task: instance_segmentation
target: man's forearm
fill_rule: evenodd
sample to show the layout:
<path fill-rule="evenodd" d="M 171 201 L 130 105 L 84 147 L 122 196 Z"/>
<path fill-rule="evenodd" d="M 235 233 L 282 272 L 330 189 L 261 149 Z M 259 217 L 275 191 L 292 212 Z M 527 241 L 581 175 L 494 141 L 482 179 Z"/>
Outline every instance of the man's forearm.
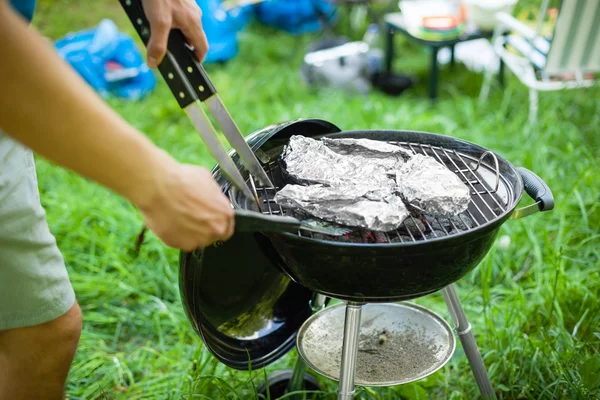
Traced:
<path fill-rule="evenodd" d="M 5 0 L 0 1 L 0 129 L 41 155 L 59 164 L 106 186 L 121 194 L 139 206 L 143 206 L 144 199 L 150 200 L 156 187 L 155 182 L 162 179 L 170 172 L 163 167 L 176 163 L 169 155 L 155 147 L 147 138 L 129 125 L 106 105 L 102 99 L 50 48 L 43 38 L 16 15 Z"/>

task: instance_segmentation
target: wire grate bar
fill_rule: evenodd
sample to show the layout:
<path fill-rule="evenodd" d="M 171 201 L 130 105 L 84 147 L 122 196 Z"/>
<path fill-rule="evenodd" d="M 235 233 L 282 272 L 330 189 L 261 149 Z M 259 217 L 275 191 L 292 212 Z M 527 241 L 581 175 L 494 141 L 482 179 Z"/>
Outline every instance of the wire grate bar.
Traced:
<path fill-rule="evenodd" d="M 443 148 L 440 148 L 453 165 L 455 166 L 458 171 L 463 177 L 464 179 L 469 185 L 474 190 L 475 194 L 481 198 L 481 195 L 478 194 L 476 189 L 475 188 L 470 182 L 469 180 L 456 164 L 452 158 L 447 154 Z M 487 222 L 489 222 L 489 218 L 482 211 L 472 197 L 471 200 L 470 204 L 472 204 L 486 221 Z M 432 146 L 428 145 L 429 148 L 440 158 L 436 151 L 435 150 Z M 487 205 L 483 199 L 481 199 L 482 201 L 483 202 Z"/>
<path fill-rule="evenodd" d="M 447 149 L 443 147 L 409 142 L 390 141 L 390 143 L 403 147 L 415 154 L 421 154 L 432 157 L 455 173 L 470 189 L 471 197 L 468 210 L 452 218 L 437 218 L 427 215 L 421 215 L 411 214 L 398 229 L 388 232 L 374 232 L 358 230 L 342 241 L 354 242 L 362 236 L 362 241 L 370 243 L 419 242 L 441 237 L 451 236 L 457 233 L 468 231 L 490 221 L 505 211 L 508 204 L 502 204 L 505 200 L 502 196 L 494 195 L 499 188 L 492 188 L 486 179 L 493 170 L 488 164 L 482 162 L 483 157 L 478 160 L 469 154 L 462 154 L 453 149 Z M 264 214 L 297 216 L 293 210 L 282 208 L 274 199 L 275 194 L 287 183 L 280 165 L 276 160 L 265 165 L 265 169 L 274 184 L 275 188 L 256 187 L 259 200 L 259 210 Z M 314 234 L 310 232 L 298 231 L 298 236 L 314 238 Z M 481 174 L 471 161 L 486 169 Z M 496 176 L 497 182 L 501 177 L 496 169 Z M 479 184 L 483 189 L 477 189 Z"/>
<path fill-rule="evenodd" d="M 404 242 L 403 238 L 402 240 L 402 235 L 397 231 L 399 230 L 395 230 L 395 232 L 398 237 L 400 241 L 400 242 Z"/>
<path fill-rule="evenodd" d="M 431 150 L 431 151 L 438 160 L 442 165 L 446 165 L 448 164 L 444 162 L 439 155 L 432 146 L 428 145 L 427 145 Z M 474 206 L 484 218 L 487 222 L 488 220 L 485 215 L 479 208 L 472 198 L 469 203 L 474 205 Z M 468 209 L 467 211 L 471 218 L 478 226 L 480 225 L 479 221 L 475 218 L 474 217 Z M 427 154 L 422 144 L 415 144 L 418 146 L 422 149 L 423 153 Z M 468 230 L 469 228 L 462 218 L 462 215 L 458 215 L 463 223 L 467 229 Z M 468 180 L 464 174 L 462 174 L 465 178 L 468 182 Z M 471 187 L 473 187 L 472 184 Z"/>
<path fill-rule="evenodd" d="M 427 240 L 427 239 L 423 231 L 420 227 L 416 220 L 415 219 L 412 215 L 409 215 L 409 217 L 413 223 L 417 228 L 423 240 Z M 410 231 L 410 230 L 407 226 L 407 230 Z"/>
<path fill-rule="evenodd" d="M 450 234 L 449 233 L 441 222 L 438 218 L 434 218 L 437 223 L 442 229 L 446 236 Z M 428 228 L 432 232 L 435 237 L 439 237 L 438 236 L 433 228 L 430 224 L 428 219 L 424 218 Z M 411 143 L 408 143 L 408 145 L 413 152 L 413 153 L 418 154 Z M 423 154 L 423 155 L 427 156 L 428 155 L 424 148 L 421 146 L 419 146 Z M 457 228 L 450 218 L 449 220 L 455 230 Z"/>
<path fill-rule="evenodd" d="M 475 193 L 475 194 L 485 205 L 492 214 L 492 215 L 496 215 L 496 214 L 490 206 L 472 184 L 469 185 L 474 189 Z M 444 148 L 441 148 L 441 150 L 446 156 L 453 164 L 465 178 L 466 178 L 465 174 L 460 169 L 456 163 Z M 485 219 L 489 222 L 489 218 L 482 213 L 483 214 Z M 473 203 L 475 204 L 474 200 Z"/>
<path fill-rule="evenodd" d="M 479 184 L 483 187 L 485 191 L 492 199 L 501 210 L 504 211 L 505 209 L 504 205 L 500 204 L 497 200 L 495 196 L 492 195 L 492 194 L 485 184 L 485 182 L 479 179 L 475 173 L 471 168 L 456 151 L 457 150 L 452 150 L 453 152 L 457 157 L 467 168 L 476 179 L 478 184 Z M 482 194 L 484 193 L 479 193 Z"/>

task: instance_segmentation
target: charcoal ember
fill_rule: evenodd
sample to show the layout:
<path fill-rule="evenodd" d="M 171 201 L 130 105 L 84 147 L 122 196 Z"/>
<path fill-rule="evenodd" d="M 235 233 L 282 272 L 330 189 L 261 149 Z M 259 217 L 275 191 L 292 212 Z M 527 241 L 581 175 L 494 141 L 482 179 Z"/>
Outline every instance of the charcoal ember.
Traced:
<path fill-rule="evenodd" d="M 346 243 L 363 243 L 363 240 L 361 236 L 355 232 L 354 232 L 343 235 L 336 236 L 324 235 L 326 234 L 313 233 L 312 236 L 313 239 Z"/>
<path fill-rule="evenodd" d="M 362 231 L 361 234 L 363 241 L 363 243 L 376 243 L 376 239 L 374 234 L 371 232 L 366 231 Z"/>
<path fill-rule="evenodd" d="M 390 235 L 390 242 L 393 243 L 401 243 L 414 242 L 414 238 L 413 240 L 410 236 L 401 234 L 402 235 Z"/>
<path fill-rule="evenodd" d="M 438 218 L 436 219 L 437 223 L 437 225 L 433 225 L 431 226 L 438 230 L 438 226 L 442 227 L 447 230 L 450 231 L 454 229 L 450 218 L 445 218 L 441 217 L 443 218 Z"/>
<path fill-rule="evenodd" d="M 331 236 L 318 233 L 313 233 L 312 236 L 313 239 L 328 241 L 334 240 L 337 241 L 343 242 L 346 241 L 346 237 L 345 235 L 337 237 L 333 237 L 333 240 L 332 237 Z"/>
<path fill-rule="evenodd" d="M 335 237 L 335 239 L 334 240 L 346 242 L 351 243 L 363 243 L 364 241 L 362 235 L 358 232 L 353 232 L 346 235 Z"/>
<path fill-rule="evenodd" d="M 385 233 L 381 232 L 373 231 L 362 231 L 362 236 L 364 243 L 389 243 L 389 241 L 386 236 Z"/>
<path fill-rule="evenodd" d="M 382 232 L 374 232 L 375 240 L 376 238 L 376 243 L 388 243 L 389 241 L 387 236 Z"/>
<path fill-rule="evenodd" d="M 457 228 L 462 231 L 471 229 L 475 227 L 476 225 L 472 218 L 471 218 L 467 215 L 461 214 L 463 215 L 453 217 L 450 219 Z"/>
<path fill-rule="evenodd" d="M 360 227 L 368 230 L 389 231 L 397 228 L 409 214 L 400 197 L 392 194 L 384 198 L 373 200 L 368 197 L 369 192 L 363 189 L 357 192 L 351 190 L 345 191 L 338 188 L 319 185 L 304 186 L 298 185 L 287 185 L 275 195 L 275 201 L 283 207 L 298 210 L 324 220 L 346 226 Z"/>
<path fill-rule="evenodd" d="M 433 217 L 427 216 L 426 215 L 425 219 L 428 225 L 428 229 L 430 226 L 431 230 L 436 230 L 443 231 L 444 229 L 448 230 L 449 222 L 450 221 L 446 219 L 444 220 L 448 221 L 448 225 L 447 225 L 443 222 L 444 218 L 438 219 Z"/>
<path fill-rule="evenodd" d="M 401 234 L 405 234 L 410 237 L 410 233 L 417 239 L 422 238 L 422 234 L 426 231 L 425 225 L 418 219 L 414 218 L 407 218 L 402 225 L 398 230 Z"/>
<path fill-rule="evenodd" d="M 438 217 L 453 217 L 466 210 L 470 201 L 470 190 L 460 179 L 460 178 L 432 157 L 416 154 L 402 165 L 396 176 L 397 185 L 402 196 L 409 207 L 427 215 Z"/>
<path fill-rule="evenodd" d="M 427 239 L 435 239 L 435 238 L 447 236 L 445 232 L 440 230 L 435 230 L 435 229 L 431 231 L 424 234 Z"/>

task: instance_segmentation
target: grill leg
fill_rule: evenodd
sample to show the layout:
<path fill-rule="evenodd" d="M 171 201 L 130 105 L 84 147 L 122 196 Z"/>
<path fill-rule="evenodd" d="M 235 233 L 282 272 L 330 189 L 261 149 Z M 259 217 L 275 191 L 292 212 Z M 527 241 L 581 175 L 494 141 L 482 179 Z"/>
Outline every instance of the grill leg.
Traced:
<path fill-rule="evenodd" d="M 497 398 L 488 375 L 487 371 L 473 335 L 470 324 L 467 319 L 457 294 L 454 284 L 444 287 L 442 291 L 443 296 L 451 315 L 458 335 L 474 375 L 483 399 L 490 400 Z"/>
<path fill-rule="evenodd" d="M 305 363 L 300 356 L 298 356 L 295 363 L 292 376 L 288 384 L 287 393 L 304 390 L 304 377 L 307 367 Z M 298 400 L 304 397 L 300 394 L 288 397 L 291 400 Z"/>
<path fill-rule="evenodd" d="M 355 377 L 356 363 L 358 351 L 358 347 L 362 306 L 361 304 L 352 303 L 348 303 L 346 307 L 342 353 L 340 369 L 340 376 L 338 392 L 338 400 L 353 400 L 355 391 Z"/>
<path fill-rule="evenodd" d="M 307 368 L 306 364 L 300 356 L 298 356 L 294 365 L 293 374 L 288 384 L 287 391 L 288 393 L 296 391 L 304 390 L 304 375 Z M 311 306 L 313 313 L 320 311 L 325 305 L 326 296 L 320 294 L 316 294 L 311 302 Z M 290 400 L 296 400 L 300 399 L 303 395 L 294 395 L 290 397 Z"/>

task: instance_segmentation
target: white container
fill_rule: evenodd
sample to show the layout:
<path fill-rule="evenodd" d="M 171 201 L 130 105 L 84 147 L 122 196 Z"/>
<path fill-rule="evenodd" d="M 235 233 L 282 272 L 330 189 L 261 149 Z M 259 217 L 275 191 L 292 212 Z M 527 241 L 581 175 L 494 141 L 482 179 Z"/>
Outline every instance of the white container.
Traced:
<path fill-rule="evenodd" d="M 482 30 L 491 31 L 495 28 L 496 23 L 495 14 L 499 12 L 503 12 L 511 14 L 518 0 L 462 0 L 467 9 L 467 18 Z"/>
<path fill-rule="evenodd" d="M 442 15 L 460 17 L 460 11 L 459 2 L 454 0 L 401 0 L 399 4 L 405 28 L 410 33 L 417 35 L 422 25 L 423 17 L 438 16 Z"/>

